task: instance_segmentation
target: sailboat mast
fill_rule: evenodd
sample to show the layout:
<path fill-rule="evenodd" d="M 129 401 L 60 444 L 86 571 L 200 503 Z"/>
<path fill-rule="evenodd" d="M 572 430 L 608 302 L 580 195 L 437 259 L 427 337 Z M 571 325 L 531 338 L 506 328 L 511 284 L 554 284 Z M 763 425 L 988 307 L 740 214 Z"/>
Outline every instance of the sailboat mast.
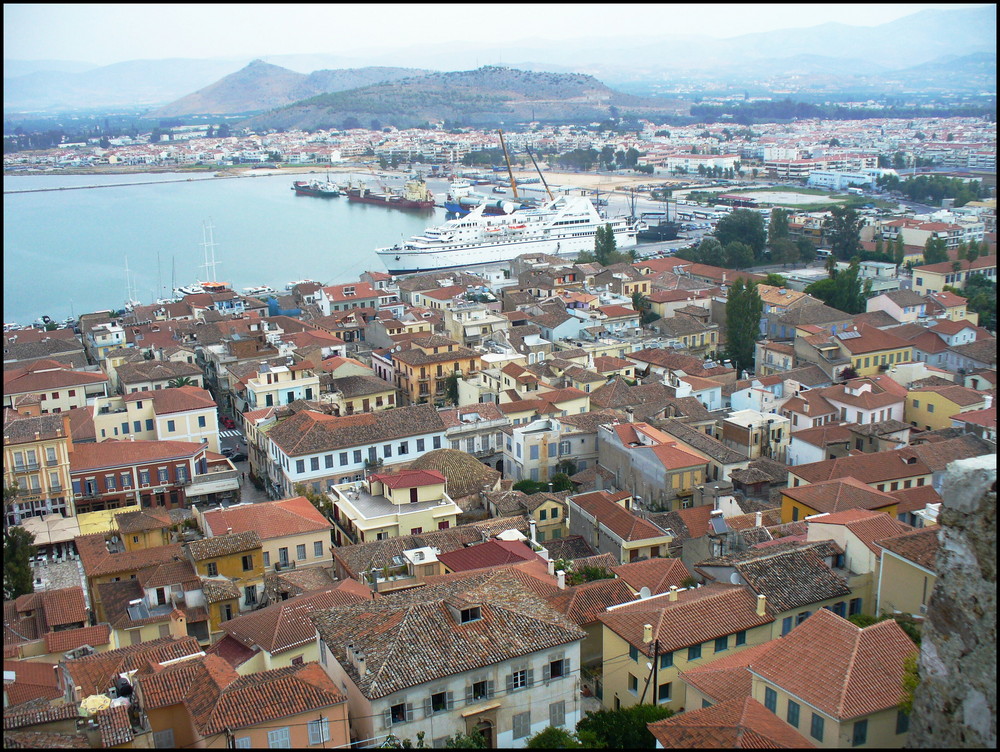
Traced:
<path fill-rule="evenodd" d="M 203 224 L 203 236 L 204 240 L 202 245 L 205 249 L 205 261 L 204 265 L 206 272 L 206 277 L 210 277 L 210 281 L 215 282 L 217 279 L 215 268 L 218 263 L 215 259 L 215 245 L 213 233 L 214 228 L 210 219 Z"/>

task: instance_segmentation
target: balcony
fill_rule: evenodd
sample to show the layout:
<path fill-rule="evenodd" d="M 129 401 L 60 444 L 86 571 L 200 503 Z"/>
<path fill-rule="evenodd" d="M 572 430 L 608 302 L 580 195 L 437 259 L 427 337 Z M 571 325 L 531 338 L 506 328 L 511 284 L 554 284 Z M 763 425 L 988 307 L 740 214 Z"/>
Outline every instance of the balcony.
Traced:
<path fill-rule="evenodd" d="M 20 464 L 15 464 L 12 472 L 18 473 L 22 473 L 36 471 L 40 469 L 40 464 L 37 461 Z"/>

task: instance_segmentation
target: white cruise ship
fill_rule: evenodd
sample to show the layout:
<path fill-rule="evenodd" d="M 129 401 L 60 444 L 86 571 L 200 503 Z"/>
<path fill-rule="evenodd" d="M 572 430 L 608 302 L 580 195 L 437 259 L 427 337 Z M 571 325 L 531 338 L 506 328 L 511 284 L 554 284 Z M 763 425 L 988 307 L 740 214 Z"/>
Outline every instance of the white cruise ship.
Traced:
<path fill-rule="evenodd" d="M 488 216 L 483 214 L 484 206 L 480 205 L 467 215 L 427 229 L 423 233 L 393 247 L 376 250 L 389 272 L 399 274 L 506 262 L 524 253 L 541 253 L 564 256 L 574 256 L 583 251 L 594 251 L 596 229 L 610 223 L 619 249 L 636 245 L 636 228 L 625 218 L 603 219 L 589 199 L 580 197 L 560 197 L 538 208 L 522 209 L 506 215 Z"/>

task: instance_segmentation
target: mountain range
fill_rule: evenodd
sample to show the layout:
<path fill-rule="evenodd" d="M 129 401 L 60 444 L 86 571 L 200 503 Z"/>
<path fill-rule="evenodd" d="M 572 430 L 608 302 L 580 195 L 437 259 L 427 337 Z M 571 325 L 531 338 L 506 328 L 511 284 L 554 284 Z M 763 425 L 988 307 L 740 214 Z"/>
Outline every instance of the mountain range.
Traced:
<path fill-rule="evenodd" d="M 696 34 L 651 34 L 642 30 L 633 38 L 607 37 L 554 41 L 535 38 L 501 45 L 484 39 L 465 42 L 422 42 L 418 45 L 371 51 L 364 55 L 307 54 L 264 56 L 261 61 L 304 75 L 333 71 L 356 70 L 384 69 L 388 80 L 392 69 L 448 71 L 476 69 L 487 63 L 527 70 L 590 75 L 609 86 L 644 93 L 675 88 L 689 78 L 704 85 L 792 87 L 792 91 L 855 91 L 857 86 L 875 91 L 900 92 L 922 87 L 939 91 L 980 92 L 995 87 L 996 6 L 923 10 L 889 23 L 868 27 L 837 23 L 748 34 L 722 39 Z M 161 107 L 187 96 L 211 97 L 203 90 L 246 67 L 251 58 L 138 60 L 97 67 L 74 61 L 4 61 L 4 111 L 46 111 L 102 107 Z M 334 80 L 323 83 L 321 79 L 302 83 L 306 96 L 321 92 L 324 86 L 342 86 Z M 711 23 L 711 6 L 706 6 L 706 23 Z M 236 100 L 230 106 L 244 106 Z"/>

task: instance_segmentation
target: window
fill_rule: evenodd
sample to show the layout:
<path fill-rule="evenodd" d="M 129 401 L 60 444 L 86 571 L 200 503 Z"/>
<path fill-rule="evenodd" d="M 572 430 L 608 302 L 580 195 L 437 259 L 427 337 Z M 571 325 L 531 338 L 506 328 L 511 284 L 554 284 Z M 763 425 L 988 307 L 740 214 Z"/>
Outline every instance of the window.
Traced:
<path fill-rule="evenodd" d="M 896 723 L 896 729 L 895 733 L 898 734 L 907 733 L 909 726 L 910 715 L 904 711 L 900 710 L 897 710 Z"/>
<path fill-rule="evenodd" d="M 659 670 L 663 670 L 671 667 L 674 665 L 673 658 L 673 652 L 669 652 L 667 653 L 661 654 L 659 658 L 660 662 Z"/>
<path fill-rule="evenodd" d="M 742 630 L 737 632 L 735 636 L 735 646 L 741 646 L 746 644 L 746 631 Z"/>
<path fill-rule="evenodd" d="M 516 739 L 527 737 L 530 733 L 530 710 L 513 715 L 513 738 Z"/>
<path fill-rule="evenodd" d="M 329 729 L 329 721 L 325 718 L 321 718 L 316 720 L 311 720 L 308 722 L 309 740 L 309 744 L 312 745 L 324 743 L 330 740 Z"/>
<path fill-rule="evenodd" d="M 764 698 L 764 706 L 773 713 L 776 712 L 777 694 L 775 690 L 769 687 L 765 687 Z"/>
<path fill-rule="evenodd" d="M 813 738 L 819 741 L 823 741 L 824 725 L 824 718 L 815 713 L 812 713 L 811 721 L 810 734 Z"/>
<path fill-rule="evenodd" d="M 471 691 L 472 701 L 477 701 L 490 698 L 493 696 L 492 681 L 486 680 L 481 680 L 483 681 L 474 682 L 471 687 Z"/>
<path fill-rule="evenodd" d="M 301 474 L 305 472 L 305 461 L 301 459 L 296 461 L 296 473 Z"/>
<path fill-rule="evenodd" d="M 306 559 L 306 548 L 305 544 L 298 544 L 296 547 L 296 556 L 297 560 L 301 561 Z"/>
<path fill-rule="evenodd" d="M 662 703 L 671 702 L 671 693 L 672 683 L 670 682 L 659 685 L 657 693 L 657 702 Z"/>
<path fill-rule="evenodd" d="M 174 420 L 168 420 L 167 423 L 167 432 L 171 433 L 176 431 L 176 429 Z"/>
<path fill-rule="evenodd" d="M 702 644 L 691 646 L 688 649 L 688 661 L 700 659 L 702 656 Z"/>
<path fill-rule="evenodd" d="M 362 454 L 361 450 L 353 450 L 353 460 L 354 464 L 360 464 L 362 461 Z"/>
<path fill-rule="evenodd" d="M 386 457 L 392 457 L 392 449 L 391 445 L 388 444 L 383 447 L 383 456 Z"/>
<path fill-rule="evenodd" d="M 257 603 L 257 596 L 256 585 L 244 586 L 245 605 L 249 606 Z"/>
<path fill-rule="evenodd" d="M 444 691 L 430 695 L 429 701 L 425 702 L 425 713 L 428 714 L 438 713 L 446 711 L 453 707 L 452 693 Z"/>
<path fill-rule="evenodd" d="M 799 704 L 791 700 L 788 701 L 787 718 L 787 722 L 796 728 L 799 726 L 800 714 L 800 708 Z"/>
<path fill-rule="evenodd" d="M 555 727 L 562 727 L 565 723 L 565 701 L 554 702 L 549 704 L 549 725 Z"/>
<path fill-rule="evenodd" d="M 150 484 L 150 474 L 149 470 L 140 470 L 139 474 L 140 484 L 147 486 Z"/>
<path fill-rule="evenodd" d="M 547 511 L 544 509 L 540 510 L 539 511 L 539 521 L 546 521 L 547 517 Z"/>
<path fill-rule="evenodd" d="M 348 463 L 348 453 L 342 451 L 339 455 L 339 462 L 340 466 L 346 466 Z"/>
<path fill-rule="evenodd" d="M 800 613 L 796 617 L 796 626 L 802 623 L 810 616 L 811 612 L 809 611 L 805 611 Z"/>
<path fill-rule="evenodd" d="M 160 467 L 162 468 L 158 468 L 158 482 L 163 484 L 167 483 L 169 478 L 168 469 L 164 467 Z"/>
<path fill-rule="evenodd" d="M 402 455 L 408 454 L 408 442 L 403 441 L 399 445 L 399 454 Z"/>
<path fill-rule="evenodd" d="M 218 575 L 218 568 L 216 562 L 209 562 L 207 565 L 208 576 L 213 577 Z"/>
<path fill-rule="evenodd" d="M 862 598 L 853 598 L 849 602 L 848 616 L 853 615 L 861 613 L 862 609 Z"/>
<path fill-rule="evenodd" d="M 629 672 L 627 679 L 627 686 L 628 692 L 634 695 L 638 696 L 638 679 L 633 675 Z"/>
<path fill-rule="evenodd" d="M 162 624 L 158 626 L 158 633 L 160 638 L 170 637 L 170 626 L 167 624 Z"/>
<path fill-rule="evenodd" d="M 314 556 L 319 557 L 323 557 L 323 543 L 320 539 L 320 541 L 314 541 Z"/>
<path fill-rule="evenodd" d="M 548 663 L 544 672 L 546 680 L 553 680 L 561 678 L 569 674 L 569 665 L 570 661 L 567 659 L 557 659 Z"/>
<path fill-rule="evenodd" d="M 557 508 L 552 508 L 550 511 L 550 516 L 553 521 L 559 517 L 559 509 Z"/>
<path fill-rule="evenodd" d="M 220 607 L 220 620 L 224 622 L 232 618 L 232 608 L 231 604 L 221 604 Z"/>
<path fill-rule="evenodd" d="M 390 707 L 389 712 L 391 724 L 403 723 L 412 718 L 412 710 L 409 709 L 408 704 L 404 703 L 400 703 Z"/>
<path fill-rule="evenodd" d="M 416 451 L 421 452 L 425 451 L 425 439 L 416 439 Z"/>
<path fill-rule="evenodd" d="M 632 661 L 638 661 L 638 648 L 634 646 L 630 646 L 629 651 L 629 656 Z"/>
<path fill-rule="evenodd" d="M 206 417 L 204 416 L 199 416 L 198 419 L 198 427 L 201 428 L 205 428 L 207 425 Z"/>
<path fill-rule="evenodd" d="M 716 639 L 715 642 L 715 653 L 722 652 L 728 649 L 728 636 L 724 636 Z"/>
<path fill-rule="evenodd" d="M 460 623 L 467 623 L 481 619 L 481 609 L 478 605 L 470 608 L 461 610 L 460 615 Z"/>
<path fill-rule="evenodd" d="M 432 445 L 434 449 L 438 449 L 441 448 L 441 439 L 438 435 L 433 437 Z"/>
<path fill-rule="evenodd" d="M 263 563 L 265 567 L 269 567 L 270 565 L 270 553 L 264 550 L 263 555 Z"/>
<path fill-rule="evenodd" d="M 242 556 L 242 561 L 243 571 L 251 571 L 254 567 L 252 554 Z"/>
<path fill-rule="evenodd" d="M 852 742 L 852 746 L 861 746 L 865 744 L 867 740 L 867 719 L 863 720 L 857 721 L 853 724 Z"/>
<path fill-rule="evenodd" d="M 522 669 L 513 672 L 511 675 L 510 691 L 513 691 L 526 688 L 529 684 L 529 669 Z"/>
<path fill-rule="evenodd" d="M 934 413 L 935 411 L 935 405 L 932 403 L 928 403 L 927 407 L 927 411 L 930 413 Z"/>
<path fill-rule="evenodd" d="M 288 726 L 281 728 L 268 731 L 268 744 L 269 748 L 290 748 L 290 735 Z"/>
<path fill-rule="evenodd" d="M 288 556 L 288 547 L 283 547 L 279 549 L 278 553 L 279 557 L 279 562 L 283 565 L 287 565 L 289 561 Z"/>
<path fill-rule="evenodd" d="M 319 471 L 319 457 L 311 457 L 310 460 L 310 471 Z"/>

